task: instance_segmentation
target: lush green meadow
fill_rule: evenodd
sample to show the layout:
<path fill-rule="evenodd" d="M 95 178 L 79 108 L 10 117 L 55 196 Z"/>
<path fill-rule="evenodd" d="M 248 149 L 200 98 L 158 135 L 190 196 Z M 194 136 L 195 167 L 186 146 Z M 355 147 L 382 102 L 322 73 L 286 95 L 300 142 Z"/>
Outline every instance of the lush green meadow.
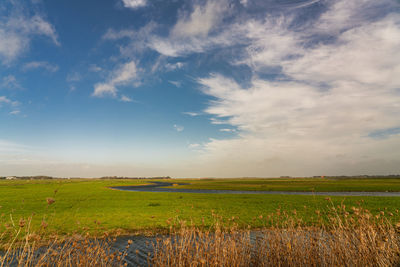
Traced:
<path fill-rule="evenodd" d="M 275 191 L 300 191 L 329 192 L 361 191 L 374 192 L 400 192 L 400 179 L 392 178 L 367 178 L 363 179 L 359 178 L 344 178 L 340 179 L 320 178 L 272 178 L 268 179 L 252 178 L 243 178 L 239 179 L 193 179 L 189 180 L 185 179 L 180 180 L 176 180 L 176 182 L 188 183 L 188 185 L 177 186 L 176 188 L 199 189 L 233 190 Z"/>
<path fill-rule="evenodd" d="M 276 195 L 254 195 L 170 193 L 154 193 L 121 191 L 109 189 L 110 186 L 143 184 L 151 182 L 147 180 L 122 180 L 74 179 L 68 180 L 59 179 L 55 180 L 0 180 L 0 227 L 4 228 L 12 219 L 16 225 L 22 217 L 26 220 L 33 214 L 33 228 L 38 228 L 43 221 L 48 225 L 46 233 L 68 234 L 85 231 L 93 233 L 102 233 L 106 231 L 117 233 L 130 233 L 161 230 L 168 228 L 168 220 L 176 218 L 187 220 L 192 220 L 197 224 L 211 224 L 213 220 L 213 213 L 220 215 L 225 218 L 234 218 L 241 226 L 261 227 L 266 223 L 262 218 L 278 210 L 292 213 L 293 211 L 307 223 L 316 220 L 316 210 L 324 211 L 329 207 L 343 203 L 348 207 L 360 205 L 376 213 L 380 211 L 390 212 L 394 214 L 393 221 L 397 222 L 399 218 L 397 210 L 400 206 L 400 198 L 394 197 L 331 197 L 332 203 L 322 196 Z M 306 186 L 305 181 L 301 180 L 301 186 L 293 181 L 278 181 L 256 179 L 246 180 L 242 179 L 234 180 L 181 180 L 176 181 L 192 183 L 192 187 L 227 189 L 249 189 L 254 190 L 256 184 L 265 183 L 268 189 L 272 188 L 271 184 L 276 184 L 275 190 L 294 190 L 294 188 L 312 188 L 323 191 L 322 181 L 316 180 L 309 180 L 310 184 Z M 377 186 L 376 191 L 380 190 L 384 191 L 400 187 L 397 180 L 382 180 L 383 186 Z M 370 188 L 376 181 L 357 181 L 360 191 Z M 344 188 L 345 181 L 337 181 L 337 188 Z M 347 188 L 355 188 L 356 181 L 352 181 Z M 46 198 L 51 198 L 56 201 L 51 204 L 47 203 Z"/>

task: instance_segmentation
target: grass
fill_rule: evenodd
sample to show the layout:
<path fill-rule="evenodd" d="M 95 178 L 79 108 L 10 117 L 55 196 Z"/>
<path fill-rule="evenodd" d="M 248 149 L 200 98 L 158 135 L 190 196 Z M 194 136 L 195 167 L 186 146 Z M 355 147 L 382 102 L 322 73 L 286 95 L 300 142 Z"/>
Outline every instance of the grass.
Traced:
<path fill-rule="evenodd" d="M 355 179 L 337 179 L 315 178 L 296 178 L 286 179 L 282 178 L 266 179 L 243 178 L 241 179 L 190 179 L 174 180 L 174 182 L 190 183 L 187 185 L 174 186 L 174 188 L 201 189 L 232 190 L 243 190 L 266 191 L 303 191 L 326 192 L 362 191 L 379 192 L 400 192 L 400 179 L 392 178 L 377 178 Z"/>
<path fill-rule="evenodd" d="M 295 211 L 306 223 L 311 224 L 318 220 L 314 210 L 327 210 L 327 202 L 323 196 L 273 195 L 250 195 L 163 193 L 127 192 L 108 189 L 109 186 L 131 185 L 148 183 L 148 180 L 71 180 L 42 180 L 36 181 L 4 180 L 0 181 L 0 231 L 4 229 L 12 218 L 16 223 L 22 220 L 26 220 L 32 215 L 32 230 L 39 229 L 44 222 L 47 226 L 46 235 L 56 234 L 69 236 L 77 232 L 88 232 L 93 235 L 101 236 L 105 231 L 112 234 L 151 233 L 168 229 L 168 221 L 177 217 L 183 220 L 192 220 L 197 225 L 203 224 L 211 226 L 213 219 L 211 214 L 216 213 L 224 217 L 235 217 L 239 227 L 247 227 L 258 228 L 266 226 L 264 221 L 257 219 L 261 216 L 266 216 L 279 210 Z M 383 211 L 393 213 L 391 220 L 396 223 L 399 219 L 399 214 L 395 211 L 400 205 L 400 198 L 392 197 L 332 197 L 332 202 L 336 205 L 340 205 L 343 201 L 348 206 L 356 206 L 361 203 L 372 212 Z M 234 180 L 231 184 L 243 183 L 243 180 Z M 251 185 L 256 180 L 245 181 Z M 185 180 L 191 182 L 196 180 Z"/>

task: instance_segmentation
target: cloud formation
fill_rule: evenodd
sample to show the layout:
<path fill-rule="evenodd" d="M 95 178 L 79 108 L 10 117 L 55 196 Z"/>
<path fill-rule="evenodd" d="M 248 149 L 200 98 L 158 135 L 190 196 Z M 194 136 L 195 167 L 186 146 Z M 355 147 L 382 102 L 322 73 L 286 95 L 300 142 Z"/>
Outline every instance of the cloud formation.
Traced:
<path fill-rule="evenodd" d="M 135 9 L 146 6 L 147 5 L 147 1 L 145 0 L 122 0 L 124 7 L 132 9 Z"/>
<path fill-rule="evenodd" d="M 46 36 L 56 45 L 60 45 L 56 31 L 53 25 L 40 15 L 36 14 L 31 16 L 24 13 L 24 11 L 17 7 L 17 3 L 13 1 L 11 2 L 11 7 L 7 7 L 7 1 L 2 5 L 0 3 L 0 59 L 3 64 L 7 64 L 11 62 L 28 50 L 32 39 L 36 36 Z"/>
<path fill-rule="evenodd" d="M 194 5 L 193 10 L 190 14 L 185 14 L 181 15 L 174 27 L 172 28 L 171 33 L 172 36 L 181 37 L 207 36 L 210 31 L 223 19 L 223 13 L 227 11 L 228 7 L 228 2 L 224 0 L 220 0 L 218 1 L 207 1 L 205 5 Z"/>
<path fill-rule="evenodd" d="M 179 125 L 175 124 L 173 126 L 176 131 L 178 132 L 182 132 L 184 130 L 184 126 Z"/>
<path fill-rule="evenodd" d="M 364 0 L 307 1 L 291 5 L 280 12 L 266 11 L 253 16 L 246 13 L 247 7 L 257 7 L 257 1 L 221 1 L 210 0 L 196 2 L 188 9 L 179 10 L 175 24 L 163 34 L 158 33 L 159 26 L 153 22 L 136 31 L 129 29 L 119 31 L 109 30 L 103 38 L 112 41 L 125 40 L 119 47 L 121 58 L 134 58 L 149 51 L 157 53 L 158 58 L 150 71 L 176 71 L 183 67 L 187 58 L 204 55 L 217 58 L 217 65 L 221 62 L 232 67 L 195 78 L 204 94 L 211 98 L 202 114 L 211 115 L 211 124 L 222 125 L 221 132 L 231 132 L 229 139 L 212 139 L 201 145 L 193 144 L 200 156 L 192 166 L 200 176 L 251 176 L 392 173 L 400 171 L 400 150 L 394 149 L 400 142 L 400 104 L 400 7 L 398 2 L 391 0 L 376 1 Z M 117 87 L 136 81 L 137 75 L 125 75 L 119 80 L 119 73 L 123 73 L 125 63 L 112 72 L 108 80 L 95 86 L 94 96 L 117 95 Z M 245 69 L 249 74 L 245 82 L 232 71 L 237 68 Z M 183 114 L 195 117 L 201 113 L 187 112 Z M 183 127 L 174 124 L 176 131 L 182 131 Z M 308 13 L 302 11 L 309 8 Z"/>
<path fill-rule="evenodd" d="M 26 71 L 37 69 L 43 69 L 49 72 L 57 72 L 59 68 L 58 66 L 45 61 L 34 61 L 26 63 L 23 66 L 23 70 Z"/>
<path fill-rule="evenodd" d="M 120 99 L 120 101 L 125 102 L 133 102 L 132 98 L 128 97 L 129 96 L 122 95 Z"/>
<path fill-rule="evenodd" d="M 203 87 L 203 92 L 215 98 L 205 111 L 217 120 L 223 119 L 240 131 L 238 138 L 226 140 L 212 140 L 206 145 L 202 159 L 218 170 L 220 166 L 231 166 L 230 175 L 282 175 L 282 169 L 290 175 L 336 174 L 385 173 L 399 171 L 400 154 L 392 148 L 400 143 L 400 134 L 395 131 L 381 139 L 371 138 L 371 131 L 388 131 L 400 127 L 400 91 L 400 52 L 400 17 L 398 13 L 389 13 L 382 17 L 354 22 L 348 22 L 348 12 L 364 14 L 363 5 L 356 5 L 354 1 L 336 1 L 313 25 L 323 25 L 326 32 L 333 34 L 334 41 L 312 44 L 315 32 L 312 30 L 299 32 L 291 30 L 285 18 L 273 19 L 268 18 L 264 21 L 252 21 L 244 25 L 248 37 L 253 40 L 251 45 L 246 48 L 246 56 L 239 64 L 245 64 L 253 69 L 254 73 L 261 73 L 273 66 L 280 68 L 283 79 L 264 79 L 254 76 L 249 87 L 243 87 L 231 78 L 218 74 L 197 80 Z M 372 6 L 372 1 L 365 1 L 364 6 L 368 7 Z M 337 6 L 351 7 L 355 10 L 344 9 Z"/>
<path fill-rule="evenodd" d="M 134 84 L 135 80 L 137 83 L 137 74 L 138 70 L 134 61 L 130 61 L 121 65 L 116 69 L 113 72 L 110 77 L 107 81 L 103 83 L 99 83 L 94 86 L 94 91 L 92 95 L 97 97 L 101 97 L 106 95 L 110 95 L 114 97 L 116 96 L 118 91 L 117 87 L 126 85 L 130 84 Z"/>
<path fill-rule="evenodd" d="M 0 109 L 3 106 L 8 106 L 12 108 L 14 108 L 20 105 L 20 102 L 12 100 L 9 98 L 5 96 L 0 96 Z"/>

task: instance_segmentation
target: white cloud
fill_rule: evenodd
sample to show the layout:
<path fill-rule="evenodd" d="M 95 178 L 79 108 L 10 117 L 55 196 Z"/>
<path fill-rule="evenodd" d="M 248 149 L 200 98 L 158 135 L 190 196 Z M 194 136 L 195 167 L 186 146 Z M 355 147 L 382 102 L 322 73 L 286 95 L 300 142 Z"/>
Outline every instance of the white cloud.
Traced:
<path fill-rule="evenodd" d="M 137 74 L 138 70 L 134 61 L 131 61 L 126 63 L 119 66 L 118 68 L 114 70 L 109 79 L 109 80 L 103 83 L 99 83 L 95 85 L 94 91 L 92 95 L 97 97 L 101 97 L 106 95 L 110 95 L 115 97 L 118 91 L 117 86 L 122 86 L 130 84 L 134 84 L 137 80 Z"/>
<path fill-rule="evenodd" d="M 313 80 L 317 82 L 334 83 L 346 81 L 372 85 L 396 88 L 400 85 L 400 66 L 398 63 L 400 60 L 400 54 L 397 52 L 400 48 L 400 16 L 391 15 L 379 21 L 347 30 L 338 36 L 338 41 L 333 44 L 321 45 L 311 50 L 301 58 L 295 61 L 287 61 L 283 66 L 285 72 L 297 79 Z M 380 49 L 370 49 L 373 47 Z"/>
<path fill-rule="evenodd" d="M 181 82 L 177 81 L 167 81 L 177 87 L 181 87 L 182 86 Z"/>
<path fill-rule="evenodd" d="M 201 145 L 197 143 L 191 143 L 193 144 L 189 144 L 189 148 L 192 149 L 197 149 L 201 147 Z"/>
<path fill-rule="evenodd" d="M 5 14 L 0 14 L 0 59 L 3 63 L 7 64 L 11 62 L 28 50 L 32 39 L 36 36 L 45 36 L 51 39 L 54 44 L 60 45 L 56 31 L 53 25 L 51 24 L 42 17 L 38 15 L 28 16 L 19 8 L 15 8 L 10 11 L 6 9 Z"/>
<path fill-rule="evenodd" d="M 321 1 L 313 0 L 290 5 L 291 12 L 284 11 L 250 18 L 246 14 L 230 12 L 230 8 L 238 4 L 208 0 L 195 2 L 191 11 L 178 13 L 177 21 L 167 36 L 158 35 L 157 25 L 152 23 L 139 30 L 108 31 L 103 39 L 128 41 L 119 46 L 121 58 L 133 58 L 147 49 L 156 50 L 160 55 L 153 67 L 153 72 L 162 70 L 170 71 L 182 68 L 179 63 L 169 63 L 172 56 L 186 62 L 184 56 L 211 51 L 209 55 L 222 56 L 213 52 L 219 48 L 224 48 L 224 53 L 231 55 L 228 61 L 238 67 L 244 65 L 251 71 L 252 76 L 245 86 L 227 75 L 211 74 L 197 80 L 205 94 L 213 98 L 202 114 L 211 114 L 211 124 L 221 125 L 221 132 L 235 131 L 235 137 L 223 140 L 212 139 L 201 147 L 198 173 L 202 176 L 253 176 L 282 175 L 282 169 L 290 175 L 385 173 L 400 171 L 400 152 L 394 149 L 400 142 L 400 135 L 390 130 L 400 128 L 400 92 L 400 53 L 400 31 L 399 4 L 394 1 L 350 0 Z M 118 84 L 113 80 L 118 75 L 113 74 L 103 83 L 96 84 L 94 95 L 117 95 Z M 307 8 L 317 2 L 322 14 L 300 19 L 295 13 L 302 8 Z M 183 112 L 190 116 L 199 116 L 198 112 Z M 378 133 L 384 133 L 381 138 L 373 138 L 373 133 Z M 177 131 L 184 131 L 183 126 L 173 125 Z M 245 6 L 249 1 L 239 1 Z M 229 54 L 230 48 L 236 52 Z"/>
<path fill-rule="evenodd" d="M 10 99 L 5 96 L 0 96 L 0 107 L 2 104 L 6 104 L 9 105 L 13 107 L 20 105 L 20 102 L 16 101 L 14 101 Z"/>
<path fill-rule="evenodd" d="M 0 103 L 7 103 L 7 104 L 11 102 L 11 100 L 4 96 L 0 96 Z"/>
<path fill-rule="evenodd" d="M 233 129 L 227 128 L 223 128 L 218 131 L 225 132 L 234 132 L 237 130 Z"/>
<path fill-rule="evenodd" d="M 395 1 L 389 0 L 374 1 L 368 0 L 349 0 L 347 1 L 341 0 L 339 1 L 331 1 L 327 3 L 329 6 L 328 10 L 321 15 L 321 16 L 313 26 L 313 31 L 319 31 L 325 34 L 337 34 L 342 31 L 361 26 L 367 21 L 374 18 L 374 16 L 380 12 L 387 12 L 396 8 L 396 4 Z"/>
<path fill-rule="evenodd" d="M 114 97 L 115 97 L 117 92 L 117 88 L 112 84 L 104 83 L 99 83 L 94 86 L 94 91 L 92 95 L 97 97 L 101 97 L 105 95 L 110 95 Z"/>
<path fill-rule="evenodd" d="M 147 46 L 163 55 L 171 57 L 176 57 L 193 53 L 199 53 L 209 49 L 221 46 L 228 46 L 242 39 L 242 33 L 235 30 L 231 27 L 223 31 L 221 27 L 223 19 L 230 15 L 230 6 L 228 0 L 207 0 L 204 5 L 199 4 L 195 4 L 191 13 L 181 12 L 176 23 L 167 38 L 155 36 L 149 36 Z"/>
<path fill-rule="evenodd" d="M 98 66 L 95 64 L 91 64 L 89 68 L 89 71 L 94 72 L 98 72 L 102 71 L 102 68 Z"/>
<path fill-rule="evenodd" d="M 246 7 L 248 4 L 249 0 L 240 0 L 240 2 L 242 5 Z"/>
<path fill-rule="evenodd" d="M 8 113 L 11 115 L 16 115 L 20 114 L 20 110 L 14 110 Z"/>
<path fill-rule="evenodd" d="M 188 115 L 193 117 L 201 115 L 201 113 L 195 112 L 183 112 L 183 114 Z"/>
<path fill-rule="evenodd" d="M 3 76 L 1 83 L 0 82 L 0 87 L 10 89 L 21 89 L 22 87 L 14 75 L 8 75 L 4 77 Z"/>
<path fill-rule="evenodd" d="M 123 95 L 122 95 L 120 99 L 120 101 L 125 102 L 133 102 L 133 101 L 130 97 Z"/>
<path fill-rule="evenodd" d="M 392 148 L 400 143 L 400 134 L 389 134 L 382 138 L 372 138 L 371 133 L 378 131 L 383 132 L 400 127 L 400 94 L 398 90 L 400 86 L 400 36 L 400 17 L 398 13 L 392 13 L 382 18 L 373 20 L 364 20 L 360 23 L 346 23 L 347 29 L 337 32 L 333 21 L 331 31 L 336 33 L 334 41 L 312 45 L 304 45 L 313 41 L 314 28 L 302 33 L 291 31 L 287 23 L 265 22 L 254 21 L 244 24 L 249 38 L 254 39 L 242 63 L 246 64 L 256 72 L 261 72 L 273 65 L 280 68 L 285 79 L 267 80 L 254 76 L 249 87 L 244 88 L 232 79 L 216 74 L 198 80 L 203 87 L 203 92 L 215 98 L 209 105 L 205 112 L 214 116 L 213 122 L 226 122 L 239 130 L 237 139 L 212 140 L 205 145 L 201 157 L 202 164 L 207 164 L 215 175 L 228 176 L 259 175 L 282 175 L 282 169 L 289 175 L 387 173 L 400 172 L 400 153 Z M 320 20 L 314 21 L 315 25 L 320 25 L 327 17 L 321 16 Z M 338 24 L 341 24 L 342 16 L 337 16 Z M 226 171 L 228 165 L 230 170 Z"/>
<path fill-rule="evenodd" d="M 178 132 L 182 132 L 184 130 L 184 126 L 179 125 L 175 124 L 173 126 L 176 131 Z"/>
<path fill-rule="evenodd" d="M 67 82 L 77 82 L 81 80 L 82 79 L 82 75 L 78 72 L 74 71 L 69 73 L 68 72 L 66 79 Z"/>
<path fill-rule="evenodd" d="M 146 6 L 147 4 L 147 0 L 122 0 L 124 7 L 128 8 L 135 9 Z"/>
<path fill-rule="evenodd" d="M 231 3 L 227 0 L 208 0 L 201 3 L 195 3 L 190 11 L 184 10 L 180 10 L 176 23 L 170 31 L 168 36 L 159 36 L 155 31 L 161 27 L 154 22 L 150 22 L 137 31 L 131 29 L 127 29 L 116 31 L 110 28 L 103 37 L 104 40 L 111 40 L 116 41 L 122 39 L 129 39 L 128 44 L 124 44 L 119 46 L 120 53 L 122 57 L 131 57 L 137 53 L 141 53 L 147 49 L 151 49 L 156 51 L 163 56 L 172 57 L 187 55 L 194 52 L 199 53 L 217 47 L 228 46 L 243 41 L 243 32 L 238 32 L 237 28 L 240 24 L 222 28 L 224 19 L 232 15 L 231 8 Z M 176 63 L 167 63 L 161 67 L 169 72 L 184 67 L 181 61 Z M 155 63 L 153 70 L 158 70 L 160 61 Z"/>
<path fill-rule="evenodd" d="M 190 14 L 185 14 L 179 18 L 177 22 L 171 32 L 172 36 L 181 37 L 203 36 L 207 36 L 213 29 L 223 18 L 229 7 L 227 0 L 208 0 L 205 5 L 194 5 L 193 10 Z"/>
<path fill-rule="evenodd" d="M 165 69 L 168 71 L 173 71 L 179 69 L 180 69 L 185 65 L 181 62 L 178 62 L 174 63 L 169 63 L 165 64 Z"/>
<path fill-rule="evenodd" d="M 59 67 L 58 66 L 45 61 L 32 61 L 34 62 L 29 62 L 24 64 L 23 69 L 25 71 L 41 68 L 46 70 L 50 72 L 54 72 L 58 71 Z"/>

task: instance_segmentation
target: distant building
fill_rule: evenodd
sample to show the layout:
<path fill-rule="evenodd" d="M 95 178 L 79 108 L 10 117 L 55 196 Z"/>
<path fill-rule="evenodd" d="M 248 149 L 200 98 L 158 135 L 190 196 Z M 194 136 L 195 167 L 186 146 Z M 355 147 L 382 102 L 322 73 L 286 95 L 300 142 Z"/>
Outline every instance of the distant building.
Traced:
<path fill-rule="evenodd" d="M 18 178 L 14 176 L 9 176 L 5 178 L 7 179 L 5 180 L 14 180 Z"/>

